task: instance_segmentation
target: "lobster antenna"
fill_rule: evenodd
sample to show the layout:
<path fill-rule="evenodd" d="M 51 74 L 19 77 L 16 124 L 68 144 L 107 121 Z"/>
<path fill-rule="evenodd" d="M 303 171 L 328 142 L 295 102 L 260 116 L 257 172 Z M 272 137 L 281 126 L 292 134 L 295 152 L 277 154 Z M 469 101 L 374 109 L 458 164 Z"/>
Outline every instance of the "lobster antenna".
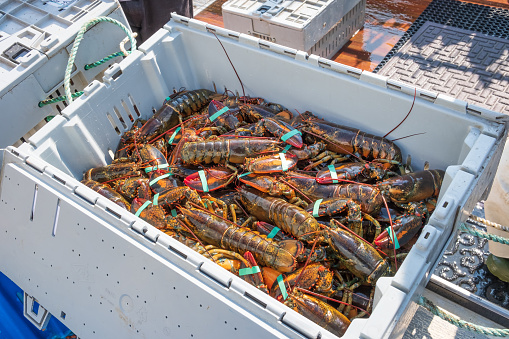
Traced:
<path fill-rule="evenodd" d="M 243 93 L 244 100 L 244 104 L 248 104 L 246 102 L 246 98 L 243 84 L 232 62 L 222 43 L 215 33 L 216 32 L 211 31 L 211 33 L 215 36 L 217 40 L 220 44 L 224 51 L 235 73 L 241 85 L 241 86 Z"/>
<path fill-rule="evenodd" d="M 296 187 L 283 179 L 280 176 L 279 180 L 281 181 L 303 196 L 303 197 L 311 203 L 312 201 L 311 199 L 300 190 Z"/>
<path fill-rule="evenodd" d="M 249 217 L 248 213 L 246 212 L 242 206 L 235 197 L 234 199 L 233 197 L 233 199 L 236 203 L 236 204 L 242 211 L 245 215 L 247 217 Z"/>
<path fill-rule="evenodd" d="M 422 133 L 417 133 L 406 136 L 399 138 L 391 140 L 392 142 L 406 138 L 415 136 L 419 135 L 426 134 L 426 132 L 420 132 Z"/>
<path fill-rule="evenodd" d="M 385 135 L 382 137 L 384 138 L 386 137 L 399 127 L 408 117 L 412 110 L 413 109 L 416 97 L 416 88 L 414 88 L 414 94 L 413 101 L 411 107 L 409 111 L 403 120 L 395 127 Z"/>

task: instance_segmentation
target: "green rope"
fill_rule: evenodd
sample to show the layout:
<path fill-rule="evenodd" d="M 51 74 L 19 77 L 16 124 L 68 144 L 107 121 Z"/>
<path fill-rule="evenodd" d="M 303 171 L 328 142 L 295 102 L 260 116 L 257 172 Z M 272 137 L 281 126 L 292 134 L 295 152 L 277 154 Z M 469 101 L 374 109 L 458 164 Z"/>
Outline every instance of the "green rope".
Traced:
<path fill-rule="evenodd" d="M 121 51 L 119 51 L 108 56 L 93 63 L 88 64 L 84 66 L 84 69 L 87 70 L 98 66 L 102 64 L 107 62 L 112 59 L 119 56 L 123 56 L 125 54 Z"/>
<path fill-rule="evenodd" d="M 460 230 L 466 232 L 467 232 L 478 237 L 487 239 L 493 241 L 508 245 L 509 245 L 509 239 L 485 232 L 476 230 L 471 227 L 467 226 L 466 224 L 462 223 L 460 226 Z"/>
<path fill-rule="evenodd" d="M 499 337 L 505 337 L 509 336 L 509 329 L 502 329 L 485 327 L 461 320 L 456 316 L 446 311 L 441 309 L 433 304 L 430 300 L 422 296 L 421 296 L 419 300 L 418 304 L 422 306 L 435 315 L 460 328 L 462 328 L 485 335 L 489 335 Z"/>
<path fill-rule="evenodd" d="M 67 97 L 65 96 L 60 96 L 58 97 L 41 101 L 38 103 L 38 107 L 42 107 L 46 105 L 51 104 L 58 102 L 65 101 Z M 78 91 L 80 92 L 73 93 L 71 97 L 76 98 L 80 96 L 85 92 L 82 91 Z"/>
<path fill-rule="evenodd" d="M 64 82 L 65 95 L 68 102 L 70 103 L 73 101 L 70 86 L 70 80 L 72 68 L 76 55 L 78 48 L 85 33 L 89 28 L 96 24 L 100 22 L 109 22 L 115 24 L 121 28 L 126 34 L 129 38 L 131 45 L 131 51 L 136 50 L 136 41 L 131 33 L 123 24 L 116 20 L 111 18 L 105 17 L 97 17 L 99 18 L 92 19 L 87 22 L 83 24 L 76 37 L 70 54 L 67 66 L 65 73 Z"/>

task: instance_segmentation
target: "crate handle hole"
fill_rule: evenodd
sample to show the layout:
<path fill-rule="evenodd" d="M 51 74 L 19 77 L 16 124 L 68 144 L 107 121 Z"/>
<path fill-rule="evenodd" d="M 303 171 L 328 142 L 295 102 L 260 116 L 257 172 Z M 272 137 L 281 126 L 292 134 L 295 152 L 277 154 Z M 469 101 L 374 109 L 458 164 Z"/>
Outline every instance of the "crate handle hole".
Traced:
<path fill-rule="evenodd" d="M 430 234 L 431 233 L 427 232 L 424 237 L 424 239 L 428 239 L 430 235 Z"/>
<path fill-rule="evenodd" d="M 446 208 L 448 205 L 448 201 L 444 202 L 445 203 L 441 206 L 444 208 Z"/>

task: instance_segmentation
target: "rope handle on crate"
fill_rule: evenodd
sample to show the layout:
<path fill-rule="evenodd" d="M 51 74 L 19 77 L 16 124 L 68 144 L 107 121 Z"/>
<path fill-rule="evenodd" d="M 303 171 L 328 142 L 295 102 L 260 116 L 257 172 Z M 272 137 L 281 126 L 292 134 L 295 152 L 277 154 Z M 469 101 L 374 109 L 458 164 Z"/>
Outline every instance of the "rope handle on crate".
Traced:
<path fill-rule="evenodd" d="M 136 40 L 128 29 L 120 22 L 114 19 L 107 17 L 97 17 L 83 24 L 76 37 L 70 54 L 66 70 L 65 72 L 64 83 L 65 96 L 69 104 L 73 101 L 71 92 L 70 87 L 70 80 L 72 68 L 77 52 L 78 48 L 85 33 L 89 28 L 96 24 L 100 22 L 107 22 L 115 24 L 121 28 L 125 32 L 129 39 L 131 43 L 131 52 L 136 50 Z"/>
<path fill-rule="evenodd" d="M 458 317 L 446 311 L 435 305 L 428 299 L 421 295 L 418 304 L 422 306 L 433 314 L 460 328 L 463 328 L 468 330 L 486 335 L 494 336 L 499 337 L 505 337 L 509 336 L 509 329 L 505 329 L 491 328 L 478 325 L 459 319 Z"/>
<path fill-rule="evenodd" d="M 118 52 L 113 53 L 109 55 L 104 58 L 97 61 L 96 62 L 85 65 L 84 68 L 86 70 L 96 67 L 114 58 L 120 56 L 128 56 L 130 53 L 130 51 L 127 51 L 124 45 L 129 41 L 129 37 L 125 37 L 121 42 L 119 48 L 120 46 L 120 51 Z M 135 38 L 139 35 L 135 32 L 131 35 Z"/>
<path fill-rule="evenodd" d="M 85 65 L 83 69 L 87 70 L 96 67 L 118 56 L 126 56 L 136 49 L 136 41 L 137 33 L 132 33 L 121 23 L 114 19 L 106 17 L 100 17 L 90 20 L 83 25 L 76 37 L 67 66 L 64 81 L 65 95 L 50 99 L 47 99 L 39 102 L 38 106 L 42 107 L 46 105 L 67 100 L 72 103 L 72 99 L 80 96 L 85 92 L 81 91 L 71 94 L 71 100 L 67 99 L 69 98 L 70 89 L 68 89 L 70 81 L 70 75 L 78 47 L 86 30 L 97 23 L 103 21 L 113 23 L 119 26 L 127 35 L 127 37 L 123 39 L 119 46 L 121 51 L 111 54 L 108 56 L 93 63 Z M 131 41 L 131 51 L 127 51 L 124 46 L 127 41 Z"/>

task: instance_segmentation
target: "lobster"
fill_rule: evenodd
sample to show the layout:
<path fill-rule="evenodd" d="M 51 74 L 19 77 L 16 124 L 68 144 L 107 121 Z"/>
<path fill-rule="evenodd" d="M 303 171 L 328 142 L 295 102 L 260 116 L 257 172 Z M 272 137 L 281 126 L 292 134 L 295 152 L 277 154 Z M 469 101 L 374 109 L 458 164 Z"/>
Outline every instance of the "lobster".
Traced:
<path fill-rule="evenodd" d="M 163 105 L 139 130 L 136 136 L 142 140 L 149 140 L 165 131 L 174 127 L 181 122 L 182 117 L 186 117 L 196 113 L 210 102 L 212 96 L 217 94 L 207 89 L 201 89 L 199 90 L 188 91 L 181 93 L 177 93 L 177 95 L 165 101 Z"/>
<path fill-rule="evenodd" d="M 293 172 L 288 172 L 288 174 L 285 178 L 285 182 L 295 189 L 303 195 L 313 200 L 324 199 L 338 197 L 351 199 L 361 206 L 361 211 L 367 214 L 375 214 L 379 212 L 383 203 L 382 195 L 379 189 L 368 185 L 360 184 L 348 184 L 338 185 L 340 184 L 322 185 L 317 183 L 315 177 L 309 176 L 304 174 Z"/>
<path fill-rule="evenodd" d="M 391 178 L 378 183 L 375 185 L 382 193 L 390 198 L 394 203 L 406 203 L 419 201 L 438 196 L 445 172 L 442 170 L 425 170 Z"/>
<path fill-rule="evenodd" d="M 350 324 L 350 320 L 338 310 L 323 301 L 309 295 L 296 291 L 294 291 L 284 303 L 287 306 L 334 334 L 340 337 L 344 335 Z"/>
<path fill-rule="evenodd" d="M 322 226 L 308 213 L 300 208 L 288 203 L 282 199 L 262 195 L 251 189 L 241 188 L 238 189 L 241 201 L 248 211 L 258 219 L 267 222 L 272 223 L 284 231 L 290 233 L 298 239 L 306 242 L 321 241 L 325 241 L 339 253 L 346 258 L 344 265 L 355 275 L 371 284 L 375 282 L 381 275 L 386 273 L 388 268 L 388 264 L 368 242 L 348 231 L 338 228 L 334 230 L 326 230 L 322 231 Z"/>
<path fill-rule="evenodd" d="M 389 168 L 394 164 L 400 164 L 402 160 L 402 156 L 401 151 L 397 145 L 391 141 L 382 137 L 367 133 L 360 130 L 323 121 L 318 122 L 311 119 L 304 121 L 299 129 L 312 139 L 319 139 L 325 142 L 327 150 L 340 154 L 344 154 L 357 155 L 363 159 L 383 163 L 384 168 Z"/>
<path fill-rule="evenodd" d="M 250 251 L 261 265 L 268 266 L 273 268 L 281 272 L 290 272 L 294 270 L 297 264 L 296 257 L 303 251 L 303 244 L 296 240 L 289 240 L 278 242 L 277 243 L 248 229 L 240 227 L 230 221 L 220 218 L 215 215 L 204 210 L 193 208 L 181 208 L 180 210 L 186 223 L 201 240 L 218 247 L 238 252 L 243 255 L 246 251 Z"/>
<path fill-rule="evenodd" d="M 184 144 L 181 150 L 182 161 L 186 164 L 193 164 L 195 165 L 204 163 L 207 164 L 213 163 L 217 164 L 222 163 L 226 163 L 243 164 L 246 158 L 262 153 L 271 152 L 276 152 L 278 148 L 279 142 L 275 140 L 267 139 L 252 138 L 230 139 L 219 138 L 215 140 L 188 142 Z"/>

